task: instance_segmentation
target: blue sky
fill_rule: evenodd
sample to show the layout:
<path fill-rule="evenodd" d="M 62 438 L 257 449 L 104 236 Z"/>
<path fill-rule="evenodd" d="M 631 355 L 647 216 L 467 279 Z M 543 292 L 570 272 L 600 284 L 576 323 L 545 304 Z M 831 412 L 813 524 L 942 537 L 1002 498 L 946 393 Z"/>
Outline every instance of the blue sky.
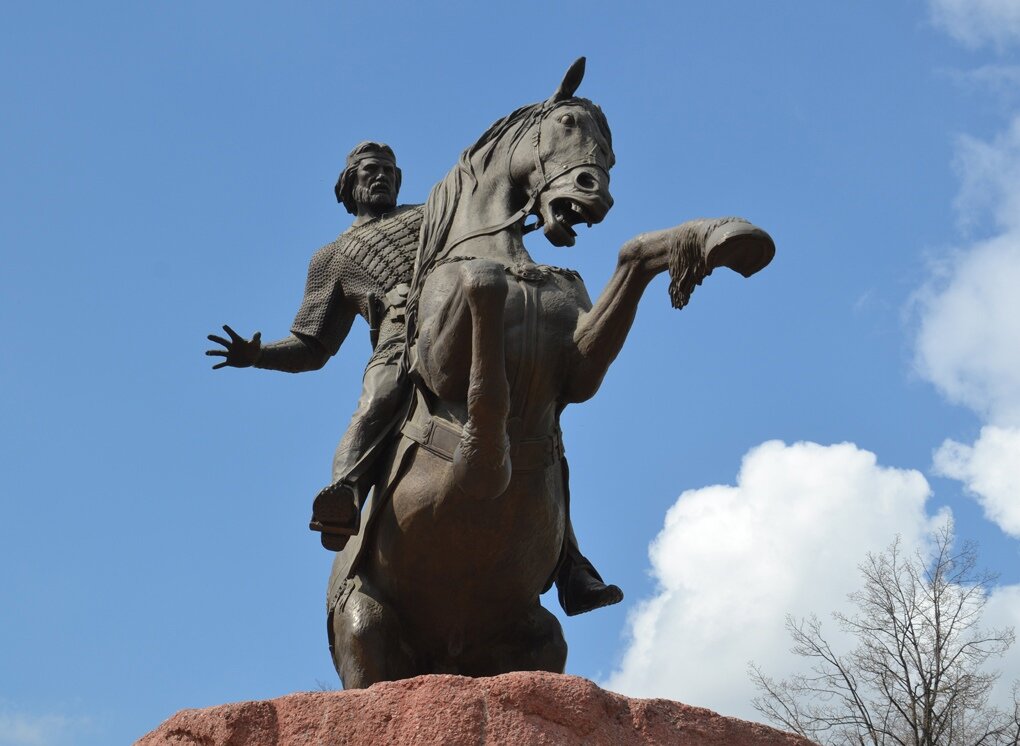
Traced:
<path fill-rule="evenodd" d="M 773 265 L 751 280 L 715 273 L 680 314 L 669 307 L 664 278 L 650 287 L 627 345 L 595 400 L 564 413 L 576 523 L 583 549 L 628 596 L 621 606 L 563 621 L 570 648 L 567 670 L 631 695 L 662 696 L 753 718 L 744 670 L 749 659 L 780 675 L 789 667 L 783 616 L 836 609 L 857 583 L 856 564 L 897 535 L 919 547 L 930 524 L 951 512 L 961 537 L 978 540 L 984 562 L 1002 575 L 987 612 L 995 624 L 1020 623 L 1020 302 L 1014 288 L 1020 283 L 1020 12 L 1013 0 L 874 0 L 854 3 L 703 3 L 389 3 L 371 10 L 353 3 L 23 4 L 5 9 L 0 30 L 0 253 L 0 384 L 0 584 L 0 745 L 128 743 L 179 709 L 336 685 L 324 636 L 324 590 L 331 558 L 305 526 L 311 497 L 328 477 L 332 451 L 356 400 L 369 341 L 363 323 L 323 371 L 293 376 L 263 371 L 209 369 L 204 336 L 224 323 L 271 340 L 285 335 L 300 298 L 308 257 L 350 223 L 331 191 L 346 150 L 367 137 L 391 143 L 404 170 L 402 201 L 418 202 L 487 125 L 513 108 L 548 97 L 575 56 L 588 55 L 581 93 L 603 106 L 614 133 L 613 212 L 567 251 L 531 240 L 536 260 L 577 268 L 595 294 L 609 277 L 617 248 L 634 234 L 705 215 L 742 214 L 772 232 L 779 249 Z M 1020 655 L 1002 662 L 1008 678 L 1020 678 Z"/>

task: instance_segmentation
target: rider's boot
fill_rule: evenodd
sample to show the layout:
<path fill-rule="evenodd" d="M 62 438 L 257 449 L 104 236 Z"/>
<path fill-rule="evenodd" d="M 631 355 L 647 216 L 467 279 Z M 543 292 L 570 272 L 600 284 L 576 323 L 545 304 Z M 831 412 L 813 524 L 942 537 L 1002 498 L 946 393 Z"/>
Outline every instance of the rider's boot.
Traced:
<path fill-rule="evenodd" d="M 618 586 L 604 583 L 600 575 L 591 563 L 579 551 L 573 542 L 568 542 L 567 551 L 555 581 L 560 605 L 568 616 L 573 616 L 617 603 L 623 600 L 623 592 Z"/>
<path fill-rule="evenodd" d="M 674 307 L 683 308 L 687 303 L 694 289 L 717 267 L 727 267 L 748 278 L 769 264 L 775 255 L 775 245 L 768 233 L 741 218 L 690 220 L 680 226 L 669 259 L 669 268 L 671 279 L 669 291 Z"/>
<path fill-rule="evenodd" d="M 360 526 L 360 501 L 357 487 L 345 480 L 333 483 L 322 489 L 316 496 L 313 503 L 312 517 L 309 524 L 310 529 L 321 533 L 320 539 L 323 547 L 331 551 L 338 552 L 345 547 L 350 537 L 358 533 Z"/>

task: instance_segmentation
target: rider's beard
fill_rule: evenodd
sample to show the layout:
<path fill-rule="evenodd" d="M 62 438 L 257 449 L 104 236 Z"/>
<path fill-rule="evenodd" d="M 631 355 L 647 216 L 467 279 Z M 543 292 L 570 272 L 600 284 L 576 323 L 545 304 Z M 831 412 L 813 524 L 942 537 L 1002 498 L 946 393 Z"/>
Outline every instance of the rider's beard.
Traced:
<path fill-rule="evenodd" d="M 355 185 L 353 192 L 354 200 L 358 204 L 364 204 L 376 209 L 386 209 L 395 206 L 396 196 L 391 189 L 374 191 L 369 187 L 359 185 Z"/>

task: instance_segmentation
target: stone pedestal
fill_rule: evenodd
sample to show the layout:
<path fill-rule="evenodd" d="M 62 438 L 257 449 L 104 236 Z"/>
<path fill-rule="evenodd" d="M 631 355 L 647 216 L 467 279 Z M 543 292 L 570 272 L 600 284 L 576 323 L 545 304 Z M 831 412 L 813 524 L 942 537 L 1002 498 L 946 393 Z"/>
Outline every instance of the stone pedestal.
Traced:
<path fill-rule="evenodd" d="M 180 712 L 137 742 L 135 746 L 305 746 L 405 744 L 441 744 L 451 746 L 491 744 L 568 746 L 572 744 L 619 746 L 630 744 L 669 744 L 679 746 L 812 746 L 805 739 L 756 723 L 721 716 L 709 710 L 662 699 L 632 699 L 606 691 L 584 678 L 546 673 L 518 672 L 487 678 L 433 675 L 379 684 L 365 690 L 300 693 L 265 701 L 245 702 Z"/>

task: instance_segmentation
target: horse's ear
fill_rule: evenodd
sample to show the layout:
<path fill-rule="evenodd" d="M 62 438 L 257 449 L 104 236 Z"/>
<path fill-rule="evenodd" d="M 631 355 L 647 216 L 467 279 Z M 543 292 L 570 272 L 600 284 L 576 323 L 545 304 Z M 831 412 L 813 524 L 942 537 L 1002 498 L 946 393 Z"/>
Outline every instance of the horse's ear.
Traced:
<path fill-rule="evenodd" d="M 550 97 L 550 102 L 558 102 L 572 97 L 580 84 L 584 75 L 586 58 L 582 56 L 575 61 L 569 68 L 555 93 Z"/>

